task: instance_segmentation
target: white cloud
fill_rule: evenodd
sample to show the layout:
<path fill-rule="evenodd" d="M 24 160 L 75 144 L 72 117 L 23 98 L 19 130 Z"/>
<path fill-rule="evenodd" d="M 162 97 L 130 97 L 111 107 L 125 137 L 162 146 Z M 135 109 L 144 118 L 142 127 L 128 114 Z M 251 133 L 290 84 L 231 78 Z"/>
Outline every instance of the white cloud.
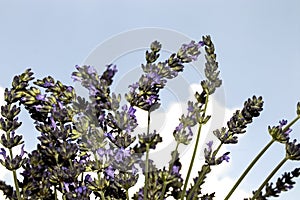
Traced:
<path fill-rule="evenodd" d="M 5 196 L 4 196 L 2 191 L 0 191 L 0 199 L 6 199 Z"/>
<path fill-rule="evenodd" d="M 158 162 L 157 166 L 161 168 L 166 165 L 167 165 L 170 159 L 170 152 L 175 148 L 171 144 L 175 142 L 172 134 L 174 129 L 178 124 L 178 118 L 185 112 L 186 106 L 186 102 L 180 102 L 176 103 L 173 103 L 165 113 L 157 112 L 153 112 L 151 115 L 151 129 L 159 127 L 159 132 L 163 138 L 163 143 L 159 144 L 156 150 L 150 153 L 150 158 Z M 197 174 L 204 162 L 203 157 L 203 150 L 209 140 L 213 140 L 216 148 L 218 141 L 212 133 L 212 131 L 225 125 L 236 109 L 229 109 L 220 104 L 221 103 L 212 97 L 207 110 L 207 114 L 212 115 L 211 119 L 203 128 L 201 133 L 200 142 L 197 158 L 195 160 L 193 170 L 190 177 L 190 180 L 198 175 Z M 231 177 L 226 176 L 226 172 L 232 167 L 230 161 L 229 163 L 225 162 L 218 166 L 212 168 L 211 172 L 208 176 L 203 185 L 203 193 L 210 193 L 215 192 L 216 200 L 223 200 L 235 182 Z M 194 139 L 188 147 L 181 148 L 181 163 L 183 164 L 181 172 L 183 177 L 185 177 L 189 166 L 190 160 L 192 156 L 195 139 Z M 137 118 L 139 121 L 140 128 L 145 130 L 147 126 L 147 113 L 141 110 L 137 110 Z M 241 199 L 250 195 L 248 193 L 240 189 L 237 189 L 232 196 L 231 199 Z M 201 85 L 191 84 L 190 99 L 193 99 L 195 91 L 201 91 Z M 134 188 L 130 189 L 130 195 L 137 191 L 144 183 L 144 180 L 142 176 Z M 226 147 L 223 146 L 219 152 L 226 152 Z M 196 137 L 197 130 L 193 129 L 195 138 Z"/>

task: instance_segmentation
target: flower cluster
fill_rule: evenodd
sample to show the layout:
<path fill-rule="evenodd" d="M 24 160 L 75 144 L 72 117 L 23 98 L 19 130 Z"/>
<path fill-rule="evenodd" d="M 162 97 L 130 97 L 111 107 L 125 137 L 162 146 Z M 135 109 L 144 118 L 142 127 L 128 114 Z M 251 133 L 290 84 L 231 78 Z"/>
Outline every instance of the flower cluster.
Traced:
<path fill-rule="evenodd" d="M 285 172 L 282 176 L 278 178 L 275 184 L 271 183 L 267 183 L 267 184 L 265 187 L 265 193 L 260 192 L 259 196 L 256 198 L 259 200 L 267 200 L 268 197 L 279 197 L 280 193 L 285 192 L 293 188 L 296 183 L 293 179 L 299 177 L 300 175 L 300 168 L 295 168 L 293 171 L 289 172 Z M 252 193 L 255 194 L 255 191 Z"/>
<path fill-rule="evenodd" d="M 89 92 L 88 99 L 76 95 L 73 87 L 66 85 L 50 76 L 35 80 L 30 69 L 12 79 L 12 87 L 5 89 L 4 95 L 5 105 L 1 106 L 0 128 L 3 132 L 0 137 L 0 164 L 13 173 L 14 187 L 0 180 L 0 189 L 9 200 L 33 199 L 56 200 L 60 198 L 64 200 L 87 200 L 93 198 L 103 200 L 107 199 L 116 200 L 130 199 L 129 189 L 136 185 L 140 178 L 144 177 L 144 184 L 133 194 L 132 199 L 138 200 L 145 199 L 156 199 L 161 200 L 171 197 L 175 199 L 191 199 L 211 200 L 215 198 L 215 193 L 207 194 L 202 191 L 202 187 L 208 174 L 217 166 L 230 161 L 229 152 L 218 154 L 223 144 L 234 144 L 238 142 L 238 135 L 246 133 L 246 128 L 263 110 L 263 98 L 254 96 L 246 101 L 242 109 L 236 111 L 227 123 L 227 127 L 218 129 L 212 132 L 220 141 L 219 146 L 215 148 L 213 141 L 209 141 L 204 151 L 205 160 L 198 173 L 188 188 L 191 172 L 195 168 L 194 161 L 197 153 L 202 128 L 212 117 L 206 113 L 210 98 L 222 83 L 219 74 L 214 45 L 211 40 L 210 36 L 203 36 L 200 42 L 191 41 L 187 44 L 183 44 L 176 53 L 171 54 L 168 59 L 162 62 L 157 62 L 162 45 L 155 40 L 150 46 L 150 50 L 146 51 L 146 63 L 141 65 L 143 72 L 138 81 L 129 86 L 129 91 L 124 95 L 127 102 L 121 106 L 121 94 L 112 93 L 110 89 L 117 70 L 115 65 L 107 65 L 105 70 L 100 75 L 93 66 L 75 66 L 76 71 L 72 73 L 72 79 L 81 83 Z M 166 86 L 168 80 L 176 78 L 180 72 L 184 71 L 185 64 L 195 61 L 199 57 L 202 46 L 205 51 L 205 80 L 201 81 L 202 91 L 196 92 L 194 101 L 187 101 L 187 112 L 180 117 L 178 124 L 172 132 L 177 145 L 171 153 L 171 158 L 166 167 L 158 168 L 153 160 L 149 159 L 149 152 L 157 148 L 162 139 L 157 127 L 152 128 L 151 113 L 160 106 L 159 92 Z M 295 184 L 294 178 L 299 177 L 299 168 L 283 174 L 274 185 L 270 180 L 284 163 L 290 160 L 300 161 L 300 144 L 295 140 L 291 140 L 291 127 L 300 117 L 300 101 L 297 105 L 297 117 L 288 124 L 286 119 L 279 121 L 279 125 L 267 128 L 272 139 L 252 162 L 239 179 L 225 198 L 227 200 L 250 170 L 263 154 L 275 141 L 285 145 L 286 155 L 249 199 L 266 199 L 270 197 L 278 197 L 280 193 L 292 189 Z M 28 112 L 39 134 L 37 148 L 30 152 L 26 152 L 22 135 L 16 133 L 21 124 L 18 116 L 23 108 Z M 187 174 L 184 179 L 181 172 L 182 166 L 179 150 L 179 145 L 188 145 L 196 135 L 194 150 Z M 138 121 L 136 114 L 137 107 L 148 113 L 147 131 L 143 133 L 137 133 Z M 192 128 L 198 126 L 197 134 L 193 133 Z"/>
<path fill-rule="evenodd" d="M 184 63 L 188 63 L 197 59 L 200 54 L 200 48 L 204 45 L 201 41 L 197 43 L 193 40 L 191 43 L 182 45 L 177 54 L 172 54 L 166 61 L 162 62 L 154 63 L 159 58 L 159 54 L 158 54 L 161 49 L 161 44 L 155 40 L 151 45 L 151 51 L 146 53 L 146 64 L 142 64 L 142 68 L 144 72 L 138 81 L 129 86 L 130 90 L 126 95 L 126 99 L 132 106 L 136 106 L 142 109 L 147 111 L 157 109 L 159 106 L 159 91 L 164 88 L 165 84 L 167 83 L 167 79 L 172 79 L 176 77 L 178 73 L 183 71 L 184 67 Z"/>
<path fill-rule="evenodd" d="M 247 127 L 247 124 L 251 123 L 254 117 L 258 117 L 263 109 L 262 106 L 263 106 L 263 102 L 262 97 L 257 98 L 256 96 L 253 96 L 251 100 L 250 97 L 244 104 L 242 111 L 238 110 L 236 111 L 228 122 L 227 124 L 228 128 L 223 127 L 223 128 L 215 130 L 214 134 L 221 142 L 225 144 L 236 143 L 238 142 L 238 138 L 237 138 L 236 134 L 241 134 L 246 132 L 245 128 Z"/>

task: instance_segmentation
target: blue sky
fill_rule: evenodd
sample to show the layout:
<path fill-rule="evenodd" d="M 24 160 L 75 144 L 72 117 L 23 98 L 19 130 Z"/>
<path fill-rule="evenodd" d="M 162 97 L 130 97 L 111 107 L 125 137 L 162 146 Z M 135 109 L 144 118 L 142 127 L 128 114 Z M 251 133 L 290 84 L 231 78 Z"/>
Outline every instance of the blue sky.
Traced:
<path fill-rule="evenodd" d="M 295 116 L 296 103 L 300 100 L 299 84 L 300 64 L 300 2 L 296 0 L 257 0 L 249 1 L 238 0 L 218 1 L 214 0 L 206 1 L 172 1 L 168 0 L 160 1 L 93 1 L 89 0 L 61 1 L 8 1 L 0 0 L 0 87 L 9 87 L 13 76 L 29 67 L 33 70 L 37 78 L 51 75 L 67 84 L 72 84 L 70 76 L 76 64 L 81 64 L 96 47 L 111 37 L 130 30 L 151 27 L 173 30 L 196 40 L 207 34 L 211 35 L 215 45 L 223 82 L 223 88 L 225 96 L 225 108 L 230 109 L 241 107 L 246 99 L 254 94 L 263 96 L 265 101 L 264 110 L 261 116 L 250 125 L 246 136 L 241 138 L 239 144 L 228 148 L 232 151 L 231 169 L 225 174 L 233 178 L 238 176 L 243 170 L 250 160 L 268 141 L 267 126 L 277 124 L 280 119 L 285 118 L 291 121 Z M 251 191 L 259 185 L 266 174 L 283 156 L 283 150 L 280 145 L 274 145 L 242 185 L 243 189 Z M 297 186 L 289 193 L 282 195 L 281 199 L 294 199 L 296 195 L 300 195 L 300 181 Z M 299 124 L 293 127 L 293 137 L 299 138 Z M 296 163 L 289 163 L 285 169 L 290 170 L 300 165 Z M 35 133 L 30 134 L 26 133 L 25 138 L 31 139 L 36 137 Z M 25 128 L 24 132 L 31 132 L 31 128 Z"/>

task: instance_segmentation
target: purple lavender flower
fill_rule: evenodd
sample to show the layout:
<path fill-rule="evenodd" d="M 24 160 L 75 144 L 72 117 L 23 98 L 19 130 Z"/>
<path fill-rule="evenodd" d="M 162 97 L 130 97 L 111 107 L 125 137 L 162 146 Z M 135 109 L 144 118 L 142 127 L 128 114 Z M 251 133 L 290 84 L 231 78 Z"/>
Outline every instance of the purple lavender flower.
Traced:
<path fill-rule="evenodd" d="M 208 146 L 208 151 L 211 152 L 212 150 L 213 141 L 209 141 L 208 143 L 205 144 Z"/>
<path fill-rule="evenodd" d="M 92 179 L 90 174 L 87 174 L 84 179 L 84 182 L 86 182 L 90 183 L 94 180 Z"/>
<path fill-rule="evenodd" d="M 192 41 L 188 44 L 183 44 L 179 50 L 177 54 L 178 57 L 184 62 L 189 62 L 197 60 L 197 58 L 200 54 L 199 48 L 203 47 L 202 46 L 201 43 L 197 43 L 194 41 Z"/>
<path fill-rule="evenodd" d="M 36 105 L 32 106 L 37 110 L 35 111 L 40 112 L 43 107 L 43 106 L 39 104 L 40 105 Z"/>
<path fill-rule="evenodd" d="M 221 164 L 224 160 L 227 162 L 229 162 L 230 157 L 228 156 L 229 154 L 229 152 L 224 153 L 223 155 L 217 158 L 215 156 L 212 149 L 213 143 L 213 141 L 209 141 L 207 144 L 206 142 L 207 148 L 204 149 L 204 153 L 205 161 L 208 165 L 217 165 Z"/>
<path fill-rule="evenodd" d="M 90 66 L 87 66 L 87 73 L 91 75 L 94 74 L 98 73 L 97 72 L 94 67 Z"/>
<path fill-rule="evenodd" d="M 87 187 L 85 186 L 79 186 L 81 187 L 77 187 L 75 190 L 76 193 L 80 196 L 86 192 L 87 191 Z"/>
<path fill-rule="evenodd" d="M 132 106 L 136 106 L 144 110 L 148 111 L 152 111 L 156 109 L 160 106 L 159 100 L 159 91 L 167 84 L 167 79 L 171 79 L 175 78 L 178 74 L 178 72 L 183 71 L 183 63 L 187 63 L 197 59 L 200 53 L 199 49 L 201 45 L 192 41 L 192 42 L 181 47 L 177 54 L 172 54 L 169 59 L 163 62 L 154 63 L 158 57 L 157 52 L 161 49 L 159 48 L 149 53 L 147 50 L 146 55 L 147 64 L 141 66 L 144 72 L 144 73 L 140 78 L 138 82 L 133 84 L 129 86 L 130 90 L 128 94 L 126 94 L 126 99 Z"/>
<path fill-rule="evenodd" d="M 20 156 L 23 157 L 24 154 L 27 153 L 24 149 L 24 146 L 26 145 L 22 145 L 21 150 Z"/>
<path fill-rule="evenodd" d="M 96 90 L 96 87 L 94 85 L 90 85 L 88 88 L 89 92 L 89 95 L 94 96 L 98 93 L 96 92 L 99 92 L 97 88 Z"/>
<path fill-rule="evenodd" d="M 105 172 L 109 179 L 114 179 L 114 170 L 112 166 L 110 166 L 106 168 L 105 171 Z"/>
<path fill-rule="evenodd" d="M 68 192 L 70 192 L 70 191 L 69 187 L 70 183 L 63 182 L 65 190 Z"/>
<path fill-rule="evenodd" d="M 51 125 L 53 129 L 56 129 L 57 125 L 56 127 L 56 123 L 53 117 L 51 115 L 50 119 Z"/>
<path fill-rule="evenodd" d="M 152 95 L 147 99 L 144 101 L 150 106 L 154 104 L 156 104 L 154 103 L 158 100 L 157 96 Z"/>
<path fill-rule="evenodd" d="M 1 150 L 0 154 L 3 156 L 4 160 L 7 159 L 6 152 L 4 148 L 1 148 Z"/>
<path fill-rule="evenodd" d="M 172 169 L 172 173 L 177 174 L 178 176 L 179 172 L 180 167 L 178 166 L 173 166 Z"/>
<path fill-rule="evenodd" d="M 122 106 L 122 111 L 120 112 L 116 110 L 113 116 L 110 112 L 107 117 L 108 125 L 109 126 L 113 129 L 111 132 L 116 132 L 117 134 L 116 138 L 118 141 L 118 134 L 119 134 L 123 133 L 128 135 L 129 136 L 134 130 L 137 126 L 137 120 L 135 114 L 136 110 L 131 106 L 128 108 L 127 104 Z M 128 146 L 127 144 L 126 147 Z"/>
<path fill-rule="evenodd" d="M 113 142 L 116 140 L 114 136 L 113 136 L 111 132 L 107 132 L 109 133 L 104 133 L 104 134 L 107 138 Z"/>
<path fill-rule="evenodd" d="M 283 120 L 279 121 L 279 128 L 281 128 L 282 130 L 283 126 L 287 125 L 287 122 L 289 121 L 282 119 Z M 285 132 L 284 134 L 288 135 L 288 134 L 292 132 L 292 129 L 290 128 L 288 128 Z"/>
<path fill-rule="evenodd" d="M 280 121 L 279 122 L 280 125 L 278 126 L 281 128 L 285 125 L 287 124 L 287 120 L 283 119 Z"/>
<path fill-rule="evenodd" d="M 211 160 L 213 159 L 214 161 L 214 158 L 212 158 L 211 159 L 212 149 L 213 141 L 209 141 L 207 144 L 206 142 L 207 148 L 204 149 L 204 155 L 206 163 L 211 163 Z"/>
<path fill-rule="evenodd" d="M 179 132 L 183 129 L 183 123 L 182 122 L 180 123 L 179 124 L 175 129 L 178 133 Z"/>
<path fill-rule="evenodd" d="M 103 148 L 99 148 L 98 150 L 97 148 L 97 153 L 100 157 L 100 158 L 104 156 L 105 154 L 105 150 Z"/>
<path fill-rule="evenodd" d="M 128 150 L 123 149 L 125 148 L 119 148 L 121 149 L 117 149 L 117 151 L 115 155 L 115 159 L 116 161 L 121 163 L 122 162 L 128 157 L 130 157 L 130 151 Z"/>
<path fill-rule="evenodd" d="M 175 129 L 173 133 L 173 135 L 176 141 L 180 143 L 182 143 L 186 145 L 191 141 L 193 136 L 192 127 L 194 127 L 197 123 L 197 118 L 200 118 L 201 112 L 201 105 L 200 107 L 199 103 L 194 103 L 190 101 L 188 103 L 188 109 L 187 107 L 188 112 L 186 115 L 182 115 L 180 119 L 179 118 L 180 123 L 179 124 Z"/>
<path fill-rule="evenodd" d="M 136 110 L 137 109 L 134 109 L 131 105 L 128 111 L 128 115 L 131 117 L 136 118 L 135 114 Z"/>
<path fill-rule="evenodd" d="M 54 85 L 55 84 L 51 82 L 46 80 L 44 84 L 43 83 L 43 87 L 49 88 L 47 87 L 53 87 Z"/>
<path fill-rule="evenodd" d="M 290 134 L 292 130 L 293 129 L 289 128 L 285 131 L 283 130 L 286 130 L 282 127 L 285 126 L 287 124 L 287 120 L 282 119 L 284 120 L 279 121 L 279 125 L 277 126 L 273 126 L 272 129 L 269 125 L 268 129 L 269 133 L 272 137 L 275 140 L 281 143 L 286 143 L 289 139 L 289 132 Z"/>
<path fill-rule="evenodd" d="M 116 65 L 107 65 L 107 69 L 106 70 L 101 77 L 101 79 L 102 79 L 106 80 L 109 85 L 112 83 L 112 79 L 118 70 L 117 71 Z"/>
<path fill-rule="evenodd" d="M 202 47 L 205 45 L 204 41 L 199 41 L 198 44 L 201 48 Z"/>
<path fill-rule="evenodd" d="M 222 161 L 226 160 L 224 161 L 229 162 L 230 157 L 228 156 L 229 152 L 225 153 L 221 156 L 221 161 Z"/>
<path fill-rule="evenodd" d="M 131 94 L 132 93 L 136 92 L 135 91 L 139 86 L 138 82 L 134 83 L 130 85 L 129 86 Z"/>
<path fill-rule="evenodd" d="M 71 75 L 71 78 L 75 83 L 76 81 L 81 82 L 82 80 L 82 79 L 76 75 Z"/>

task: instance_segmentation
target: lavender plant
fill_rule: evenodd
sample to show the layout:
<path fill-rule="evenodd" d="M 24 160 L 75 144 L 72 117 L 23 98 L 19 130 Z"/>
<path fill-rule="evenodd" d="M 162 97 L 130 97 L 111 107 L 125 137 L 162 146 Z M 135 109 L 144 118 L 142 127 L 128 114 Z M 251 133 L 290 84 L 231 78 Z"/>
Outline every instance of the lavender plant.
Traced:
<path fill-rule="evenodd" d="M 214 45 L 211 40 L 210 36 L 203 36 L 200 42 L 192 41 L 188 44 L 183 44 L 176 53 L 171 54 L 168 60 L 157 62 L 162 45 L 154 40 L 146 54 L 146 63 L 141 65 L 143 73 L 136 83 L 129 85 L 129 91 L 125 94 L 126 104 L 120 106 L 122 95 L 110 91 L 117 69 L 115 65 L 108 65 L 101 75 L 91 66 L 76 66 L 76 71 L 72 73 L 72 79 L 81 83 L 89 92 L 88 99 L 76 95 L 73 87 L 65 85 L 50 76 L 40 79 L 35 79 L 30 69 L 21 74 L 14 77 L 11 88 L 6 88 L 4 95 L 5 104 L 1 108 L 0 127 L 3 131 L 0 142 L 3 147 L 0 152 L 2 156 L 0 162 L 7 170 L 12 171 L 14 186 L 9 185 L 1 180 L 0 187 L 7 199 L 13 200 L 34 199 L 52 200 L 91 199 L 158 199 L 162 200 L 168 198 L 186 200 L 197 199 L 209 200 L 214 198 L 215 194 L 203 194 L 202 187 L 213 166 L 217 166 L 230 161 L 229 152 L 218 154 L 223 145 L 238 143 L 238 136 L 245 133 L 247 127 L 263 110 L 263 98 L 254 96 L 246 100 L 242 109 L 236 111 L 225 126 L 212 132 L 220 141 L 217 148 L 213 149 L 213 141 L 209 141 L 204 151 L 205 162 L 200 168 L 194 165 L 196 154 L 199 150 L 199 141 L 202 128 L 209 121 L 211 116 L 207 114 L 207 108 L 210 98 L 222 83 L 219 74 Z M 168 80 L 176 78 L 184 69 L 186 64 L 196 61 L 203 47 L 205 52 L 205 80 L 201 81 L 202 91 L 196 92 L 194 101 L 187 101 L 187 112 L 179 118 L 178 126 L 174 127 L 173 135 L 177 145 L 171 154 L 171 158 L 167 166 L 160 168 L 156 166 L 154 161 L 149 158 L 149 152 L 154 149 L 163 141 L 156 127 L 151 127 L 151 114 L 160 107 L 160 92 L 166 85 Z M 295 184 L 294 179 L 300 175 L 299 168 L 286 172 L 274 183 L 269 181 L 288 160 L 300 160 L 300 144 L 295 140 L 290 140 L 291 127 L 300 117 L 300 102 L 297 106 L 297 116 L 288 125 L 286 120 L 279 121 L 279 125 L 267 128 L 272 139 L 253 160 L 224 199 L 229 199 L 246 175 L 272 144 L 276 142 L 282 143 L 285 147 L 286 155 L 282 160 L 266 178 L 259 188 L 253 192 L 253 196 L 245 199 L 266 199 L 270 197 L 277 197 L 283 192 L 292 189 Z M 31 152 L 26 152 L 22 135 L 15 132 L 22 124 L 17 117 L 22 109 L 26 110 L 32 119 L 36 129 L 39 133 L 37 148 Z M 194 136 L 196 137 L 194 149 L 187 173 L 184 177 L 181 171 L 182 165 L 178 149 L 180 145 L 188 145 Z M 147 131 L 143 133 L 135 133 L 138 122 L 136 115 L 137 107 L 147 112 Z M 129 189 L 135 186 L 140 176 L 144 176 L 144 185 L 130 198 Z M 190 180 L 192 169 L 198 170 L 198 175 Z M 14 148 L 21 146 L 20 153 L 16 155 Z M 194 126 L 199 127 L 196 136 L 192 130 Z M 142 173 L 137 173 L 140 168 Z"/>

